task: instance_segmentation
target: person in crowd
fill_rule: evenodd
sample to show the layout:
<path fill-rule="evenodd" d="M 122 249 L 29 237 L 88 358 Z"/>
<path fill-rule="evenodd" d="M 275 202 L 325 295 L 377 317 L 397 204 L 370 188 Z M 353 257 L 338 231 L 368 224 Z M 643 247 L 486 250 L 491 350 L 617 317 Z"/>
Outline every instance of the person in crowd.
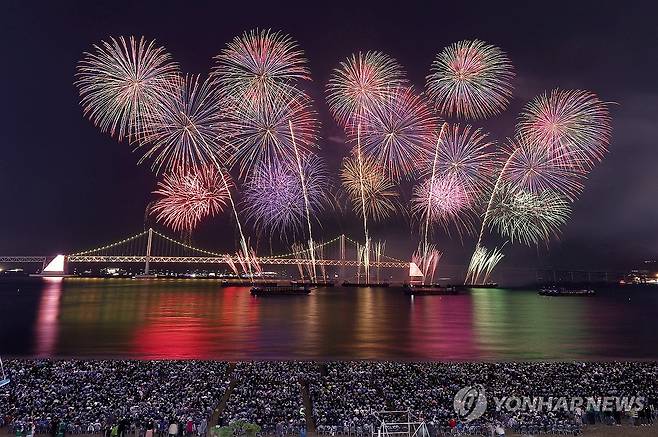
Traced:
<path fill-rule="evenodd" d="M 178 437 L 178 431 L 179 433 L 178 427 L 178 423 L 174 420 L 172 420 L 168 428 L 168 433 L 169 437 Z"/>

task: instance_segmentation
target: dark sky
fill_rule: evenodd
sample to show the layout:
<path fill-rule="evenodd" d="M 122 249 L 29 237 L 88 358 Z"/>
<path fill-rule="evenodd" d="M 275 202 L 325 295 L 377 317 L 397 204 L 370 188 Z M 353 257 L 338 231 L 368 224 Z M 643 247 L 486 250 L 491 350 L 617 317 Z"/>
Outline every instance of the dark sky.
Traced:
<path fill-rule="evenodd" d="M 560 240 L 545 248 L 508 250 L 508 265 L 549 265 L 618 268 L 629 266 L 640 260 L 658 256 L 658 81 L 658 32 L 655 22 L 657 7 L 618 2 L 615 9 L 598 2 L 522 2 L 523 6 L 466 2 L 348 2 L 308 2 L 290 5 L 280 1 L 215 1 L 206 6 L 197 2 L 135 1 L 33 2 L 5 0 L 0 15 L 3 46 L 0 176 L 2 202 L 0 254 L 50 254 L 80 250 L 141 231 L 144 211 L 156 181 L 147 166 L 135 166 L 138 157 L 127 144 L 119 144 L 99 131 L 82 115 L 73 81 L 76 63 L 91 44 L 112 35 L 143 35 L 165 45 L 186 72 L 207 74 L 212 64 L 211 58 L 234 36 L 254 27 L 269 27 L 290 33 L 306 52 L 314 78 L 313 90 L 326 138 L 341 133 L 330 118 L 321 93 L 330 71 L 341 59 L 358 50 L 379 49 L 393 56 L 404 65 L 412 82 L 421 88 L 433 58 L 444 46 L 461 39 L 478 38 L 502 47 L 510 55 L 517 72 L 515 99 L 506 113 L 485 124 L 497 139 L 512 134 L 515 117 L 522 105 L 540 92 L 556 87 L 588 89 L 612 103 L 613 137 L 610 153 L 591 175 Z M 199 245 L 219 249 L 232 248 L 233 233 L 226 218 L 205 223 L 194 238 Z M 378 226 L 376 237 L 387 238 L 391 255 L 414 247 L 404 226 Z M 448 262 L 464 263 L 473 241 L 461 243 L 441 238 Z M 326 238 L 341 228 L 358 236 L 359 220 L 349 215 L 325 226 Z M 340 144 L 323 140 L 321 154 L 334 164 L 348 151 Z"/>

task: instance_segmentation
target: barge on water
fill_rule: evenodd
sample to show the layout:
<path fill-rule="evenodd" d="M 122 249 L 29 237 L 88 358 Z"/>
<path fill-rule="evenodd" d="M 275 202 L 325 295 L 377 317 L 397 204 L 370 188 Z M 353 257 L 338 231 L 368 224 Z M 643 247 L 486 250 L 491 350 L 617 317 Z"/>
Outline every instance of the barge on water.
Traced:
<path fill-rule="evenodd" d="M 363 287 L 382 288 L 386 288 L 390 287 L 390 283 L 386 282 L 364 283 L 359 283 L 347 282 L 347 281 L 342 283 L 343 288 L 344 287 Z"/>
<path fill-rule="evenodd" d="M 413 296 L 447 295 L 458 295 L 460 292 L 460 287 L 450 285 L 444 286 L 437 284 L 430 284 L 418 285 L 404 284 L 403 288 L 403 292 L 408 295 Z"/>
<path fill-rule="evenodd" d="M 561 288 L 553 287 L 543 287 L 538 293 L 539 295 L 546 296 L 581 296 L 586 297 L 595 296 L 596 292 L 592 289 L 583 289 L 569 288 L 559 287 Z"/>
<path fill-rule="evenodd" d="M 319 287 L 334 287 L 335 283 L 332 281 L 325 281 L 327 282 L 321 281 L 317 282 L 301 281 L 290 281 L 291 286 L 298 286 Z"/>
<path fill-rule="evenodd" d="M 257 296 L 261 297 L 266 296 L 287 296 L 306 295 L 310 294 L 314 287 L 306 286 L 295 286 L 292 285 L 288 286 L 255 286 L 251 288 L 251 293 L 253 296 Z"/>
<path fill-rule="evenodd" d="M 499 288 L 499 284 L 495 282 L 488 282 L 490 283 L 480 284 L 464 284 L 463 287 L 468 288 L 478 288 L 491 289 L 495 289 Z"/>

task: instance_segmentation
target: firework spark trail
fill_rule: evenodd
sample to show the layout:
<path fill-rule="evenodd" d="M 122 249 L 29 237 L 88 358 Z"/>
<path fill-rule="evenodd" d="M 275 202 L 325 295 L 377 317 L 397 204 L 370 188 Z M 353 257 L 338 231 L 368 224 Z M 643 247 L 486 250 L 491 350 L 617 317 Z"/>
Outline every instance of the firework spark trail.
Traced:
<path fill-rule="evenodd" d="M 78 86 L 84 113 L 103 132 L 108 132 L 120 141 L 124 138 L 131 140 L 138 139 L 138 134 L 153 105 L 162 95 L 162 87 L 169 77 L 178 73 L 178 65 L 171 61 L 171 55 L 162 47 L 155 46 L 155 41 L 147 42 L 142 36 L 138 42 L 132 35 L 128 44 L 122 35 L 117 39 L 111 37 L 109 42 L 101 41 L 100 45 L 94 45 L 94 53 L 84 52 L 84 58 L 78 63 L 75 84 Z"/>
<path fill-rule="evenodd" d="M 380 267 L 379 262 L 380 264 L 383 256 L 384 256 L 385 248 L 385 242 L 379 241 L 374 246 L 375 259 L 378 264 L 377 267 L 377 271 L 376 275 L 377 283 L 380 283 Z"/>
<path fill-rule="evenodd" d="M 511 161 L 514 156 L 519 150 L 519 148 L 515 148 L 510 154 L 508 158 L 505 162 L 499 174 L 495 184 L 492 191 L 483 219 L 481 227 L 476 245 L 476 249 L 480 247 L 483 236 L 484 231 L 490 212 L 493 203 L 494 197 L 497 193 L 502 179 Z"/>
<path fill-rule="evenodd" d="M 316 253 L 318 260 L 322 261 L 324 258 L 324 244 L 321 240 L 315 248 Z M 325 265 L 322 262 L 320 265 L 320 270 L 322 278 L 322 280 L 326 285 L 327 281 L 327 278 Z"/>
<path fill-rule="evenodd" d="M 366 208 L 365 199 L 365 189 L 363 175 L 363 165 L 361 153 L 361 127 L 359 123 L 357 130 L 357 155 L 359 170 L 359 177 L 361 200 L 363 216 L 364 235 L 365 239 L 364 260 L 364 268 L 366 276 L 366 283 L 369 283 L 369 253 L 370 241 L 368 233 Z"/>
<path fill-rule="evenodd" d="M 309 237 L 309 242 L 308 240 L 310 254 L 312 265 L 312 269 L 311 282 L 316 282 L 316 270 L 315 247 L 313 239 L 310 215 L 310 211 L 308 193 L 306 186 L 302 165 L 298 149 L 296 145 L 292 122 L 288 120 L 289 127 L 299 173 L 300 182 L 301 184 L 304 201 Z"/>
<path fill-rule="evenodd" d="M 518 152 L 519 148 L 515 148 L 515 149 L 511 151 L 509 157 L 505 162 L 499 174 L 493 189 L 484 214 L 478 238 L 477 242 L 475 246 L 474 252 L 471 258 L 471 264 L 469 264 L 469 271 L 470 273 L 471 266 L 478 250 L 482 247 L 481 244 L 484 232 L 484 229 L 487 223 L 494 198 L 499 188 L 501 181 L 506 170 L 515 154 Z M 468 274 L 464 282 L 467 284 Z"/>
<path fill-rule="evenodd" d="M 224 259 L 224 261 L 231 269 L 235 274 L 238 278 L 240 276 L 239 271 L 235 263 L 230 255 L 225 255 L 223 259 Z"/>
<path fill-rule="evenodd" d="M 150 147 L 141 160 L 152 157 L 158 169 L 163 167 L 170 168 L 181 165 L 193 168 L 209 163 L 216 165 L 233 211 L 240 237 L 241 249 L 245 260 L 250 260 L 249 251 L 237 210 L 223 166 L 218 162 L 218 155 L 223 149 L 223 144 L 218 143 L 216 127 L 216 123 L 221 119 L 218 96 L 210 82 L 206 81 L 199 86 L 199 77 L 188 76 L 169 83 L 175 88 L 160 100 L 156 113 L 150 118 L 145 130 L 144 143 Z"/>
<path fill-rule="evenodd" d="M 302 244 L 300 243 L 294 243 L 292 246 L 292 251 L 297 254 L 298 259 L 301 260 L 297 264 L 298 270 L 300 274 L 301 279 L 303 282 L 305 277 L 304 272 L 306 268 L 307 272 L 311 282 L 315 282 L 315 279 L 313 279 L 314 272 L 312 262 L 313 264 L 313 260 L 311 257 L 311 251 Z"/>
<path fill-rule="evenodd" d="M 468 272 L 465 281 L 465 283 L 485 285 L 490 279 L 491 272 L 504 256 L 502 253 L 502 249 L 506 244 L 505 242 L 501 248 L 496 247 L 491 251 L 482 246 L 478 246 L 472 256 L 468 268 Z M 480 278 L 483 273 L 484 275 Z"/>
<path fill-rule="evenodd" d="M 484 275 L 482 279 L 482 283 L 485 284 L 489 283 L 490 281 L 491 274 L 493 270 L 504 256 L 501 250 L 496 247 L 491 251 L 486 259 L 484 270 Z"/>
<path fill-rule="evenodd" d="M 292 253 L 294 253 L 299 254 L 295 257 L 299 260 L 303 258 L 305 256 L 306 250 L 304 246 L 304 245 L 294 242 L 291 247 Z M 301 262 L 297 262 L 296 264 L 300 277 L 300 279 L 303 283 L 304 279 L 304 268 Z"/>
<path fill-rule="evenodd" d="M 434 156 L 432 166 L 432 171 L 430 181 L 430 187 L 428 191 L 427 202 L 427 206 L 426 219 L 424 231 L 424 237 L 423 239 L 425 249 L 428 247 L 428 235 L 430 218 L 430 214 L 432 194 L 433 190 L 436 173 L 436 169 L 439 151 L 441 140 L 446 123 L 444 122 L 441 127 L 436 143 Z"/>
<path fill-rule="evenodd" d="M 444 253 L 436 249 L 434 245 L 424 246 L 421 241 L 417 250 L 412 256 L 412 262 L 416 264 L 423 274 L 423 284 L 432 284 L 438 263 Z"/>
<path fill-rule="evenodd" d="M 507 107 L 512 94 L 511 80 L 514 76 L 513 67 L 507 55 L 497 47 L 478 40 L 463 40 L 449 46 L 439 53 L 433 63 L 431 73 L 427 78 L 427 90 L 437 109 L 442 115 L 472 118 L 485 118 L 499 113 Z"/>

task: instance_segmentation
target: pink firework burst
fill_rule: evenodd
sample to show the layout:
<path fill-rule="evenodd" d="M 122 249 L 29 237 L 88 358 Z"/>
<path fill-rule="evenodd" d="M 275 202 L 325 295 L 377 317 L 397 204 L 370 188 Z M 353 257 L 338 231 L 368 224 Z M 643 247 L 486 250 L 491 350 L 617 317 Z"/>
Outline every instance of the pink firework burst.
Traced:
<path fill-rule="evenodd" d="M 454 226 L 459 234 L 472 232 L 475 215 L 471 193 L 454 177 L 447 177 L 429 178 L 416 186 L 413 191 L 411 203 L 412 214 L 421 222 L 427 221 L 430 225 L 439 224 L 447 233 Z"/>
<path fill-rule="evenodd" d="M 423 98 L 411 89 L 406 87 L 393 90 L 382 104 L 369 106 L 359 120 L 359 128 L 349 136 L 352 142 L 358 142 L 360 133 L 360 145 L 363 153 L 374 157 L 383 166 L 389 177 L 395 181 L 399 181 L 403 177 L 410 178 L 419 168 L 423 159 L 433 147 L 435 140 L 439 121 Z"/>
<path fill-rule="evenodd" d="M 606 153 L 611 137 L 612 128 L 608 105 L 600 100 L 596 95 L 590 92 L 581 90 L 566 90 L 554 89 L 550 94 L 546 93 L 542 94 L 526 105 L 520 116 L 520 120 L 517 130 L 518 134 L 528 141 L 545 148 L 552 154 L 563 159 L 574 159 L 569 165 L 580 165 L 586 170 L 601 160 Z"/>
<path fill-rule="evenodd" d="M 224 177 L 229 183 L 225 184 L 219 171 L 213 165 L 206 165 L 194 169 L 181 167 L 176 168 L 173 172 L 165 174 L 153 193 L 158 197 L 151 206 L 151 214 L 155 215 L 156 219 L 175 231 L 192 231 L 202 219 L 216 215 L 223 211 L 229 200 L 229 193 L 225 186 L 230 185 L 229 176 L 225 173 Z"/>
<path fill-rule="evenodd" d="M 223 96 L 233 102 L 247 101 L 257 105 L 261 104 L 282 93 L 293 91 L 295 82 L 299 80 L 310 80 L 310 72 L 303 52 L 289 35 L 268 29 L 264 30 L 255 29 L 234 38 L 220 54 L 215 57 L 216 65 L 212 74 L 218 84 Z"/>
<path fill-rule="evenodd" d="M 440 113 L 448 117 L 485 118 L 499 113 L 506 108 L 512 95 L 512 89 L 511 81 L 514 76 L 512 64 L 506 54 L 499 48 L 478 40 L 464 40 L 451 45 L 438 54 L 432 65 L 431 73 L 427 78 L 427 91 L 431 99 Z"/>
<path fill-rule="evenodd" d="M 383 53 L 375 51 L 370 51 L 363 53 L 354 54 L 342 62 L 339 67 L 335 69 L 327 85 L 327 102 L 331 112 L 338 123 L 343 127 L 347 127 L 369 107 L 380 105 L 386 101 L 392 91 L 406 83 L 404 72 L 396 60 Z"/>

